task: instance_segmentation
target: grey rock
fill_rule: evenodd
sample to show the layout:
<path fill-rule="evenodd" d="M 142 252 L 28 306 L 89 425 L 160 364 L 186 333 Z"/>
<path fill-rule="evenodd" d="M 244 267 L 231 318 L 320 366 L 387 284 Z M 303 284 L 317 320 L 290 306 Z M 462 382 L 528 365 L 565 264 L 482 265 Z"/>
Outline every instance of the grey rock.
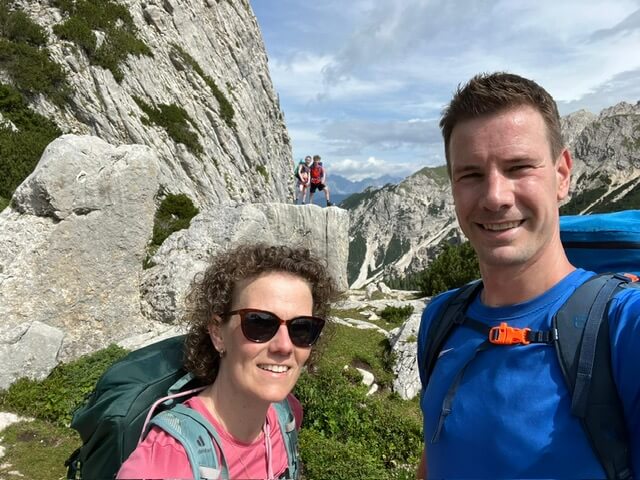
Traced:
<path fill-rule="evenodd" d="M 0 343 L 0 361 L 3 367 L 0 373 L 0 389 L 7 389 L 17 378 L 26 377 L 35 380 L 43 380 L 58 363 L 58 355 L 64 335 L 61 330 L 37 321 L 33 321 L 29 324 L 16 327 L 20 330 L 24 329 L 24 333 L 18 338 L 13 341 Z"/>
<path fill-rule="evenodd" d="M 393 384 L 393 390 L 399 394 L 402 399 L 410 399 L 419 394 L 421 388 L 421 384 L 419 376 L 417 358 L 417 344 L 416 340 L 421 319 L 422 309 L 413 313 L 409 318 L 394 334 L 390 340 L 391 347 L 395 357 L 395 362 L 393 368 L 395 376 Z"/>
<path fill-rule="evenodd" d="M 371 283 L 366 286 L 365 290 L 366 294 L 366 298 L 371 299 L 372 299 L 375 293 L 379 291 L 378 286 L 373 283 Z"/>
<path fill-rule="evenodd" d="M 377 286 L 379 291 L 386 295 L 390 295 L 392 292 L 392 291 L 385 283 L 381 281 L 382 282 L 378 282 Z"/>
<path fill-rule="evenodd" d="M 11 207 L 0 213 L 0 325 L 3 330 L 10 330 L 25 322 L 38 321 L 66 332 L 59 360 L 67 360 L 120 340 L 125 333 L 134 334 L 148 332 L 148 326 L 140 311 L 139 281 L 147 243 L 151 235 L 155 208 L 154 197 L 158 189 L 158 158 L 148 147 L 138 145 L 114 147 L 97 138 L 67 135 L 53 142 L 45 151 L 36 169 L 15 192 Z"/>
<path fill-rule="evenodd" d="M 341 290 L 347 290 L 346 269 L 348 250 L 348 212 L 338 208 L 323 209 L 314 205 L 298 206 L 283 204 L 242 204 L 220 206 L 214 210 L 204 211 L 194 218 L 189 229 L 176 232 L 166 240 L 151 260 L 156 265 L 142 273 L 142 309 L 147 317 L 157 321 L 171 323 L 180 318 L 183 310 L 184 297 L 194 276 L 206 268 L 208 258 L 223 248 L 228 248 L 244 243 L 260 242 L 308 247 L 325 261 L 329 271 Z"/>

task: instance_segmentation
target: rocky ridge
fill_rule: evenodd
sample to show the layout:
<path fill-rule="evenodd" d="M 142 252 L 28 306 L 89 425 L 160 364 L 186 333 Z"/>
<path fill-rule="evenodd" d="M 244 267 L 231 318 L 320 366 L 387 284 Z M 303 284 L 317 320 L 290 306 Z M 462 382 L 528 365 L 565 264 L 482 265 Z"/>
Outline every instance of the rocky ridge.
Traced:
<path fill-rule="evenodd" d="M 443 241 L 456 243 L 464 238 L 455 218 L 449 182 L 444 167 L 426 168 L 396 185 L 368 191 L 344 202 L 351 212 L 349 270 L 349 283 L 354 288 L 360 288 L 368 283 L 390 278 L 402 277 L 423 270 L 439 252 Z M 624 102 L 604 110 L 598 116 L 583 110 L 562 118 L 563 133 L 574 158 L 574 165 L 569 200 L 561 207 L 561 213 L 568 214 L 600 212 L 640 207 L 640 102 L 634 105 Z"/>

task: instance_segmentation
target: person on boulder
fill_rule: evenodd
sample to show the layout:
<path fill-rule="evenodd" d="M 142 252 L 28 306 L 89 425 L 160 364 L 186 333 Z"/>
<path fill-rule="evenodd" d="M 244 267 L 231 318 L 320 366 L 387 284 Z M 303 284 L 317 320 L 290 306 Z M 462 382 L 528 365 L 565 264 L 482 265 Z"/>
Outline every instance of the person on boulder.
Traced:
<path fill-rule="evenodd" d="M 307 193 L 310 183 L 310 169 L 312 161 L 312 156 L 306 156 L 304 161 L 300 161 L 296 168 L 295 176 L 296 178 L 297 202 L 299 204 L 305 204 Z"/>
<path fill-rule="evenodd" d="M 327 207 L 334 205 L 330 201 L 330 192 L 328 187 L 326 184 L 326 173 L 319 155 L 314 155 L 312 164 L 310 168 L 310 192 L 309 203 L 313 203 L 313 197 L 316 190 L 324 192 Z"/>

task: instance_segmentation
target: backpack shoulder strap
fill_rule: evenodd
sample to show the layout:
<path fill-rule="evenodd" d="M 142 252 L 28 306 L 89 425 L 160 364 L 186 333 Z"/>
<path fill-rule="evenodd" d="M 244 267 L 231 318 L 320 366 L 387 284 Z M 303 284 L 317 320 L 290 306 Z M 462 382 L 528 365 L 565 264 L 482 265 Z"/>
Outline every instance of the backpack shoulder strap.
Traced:
<path fill-rule="evenodd" d="M 295 479 L 299 468 L 298 441 L 298 433 L 295 418 L 287 396 L 283 401 L 273 404 L 276 411 L 281 432 L 283 436 L 284 442 L 286 449 L 288 461 L 288 474 L 284 477 Z"/>
<path fill-rule="evenodd" d="M 616 293 L 628 283 L 629 279 L 620 275 L 604 274 L 593 277 L 580 286 L 576 290 L 554 316 L 553 323 L 558 333 L 558 340 L 555 344 L 560 365 L 571 396 L 571 413 L 580 419 L 594 450 L 602 465 L 609 479 L 628 479 L 632 477 L 630 459 L 628 435 L 621 402 L 612 376 L 609 325 L 607 317 L 609 302 Z"/>
<path fill-rule="evenodd" d="M 441 348 L 452 331 L 454 327 L 461 325 L 464 320 L 464 315 L 468 306 L 475 297 L 482 287 L 482 283 L 479 279 L 461 287 L 454 293 L 451 296 L 441 308 L 439 313 L 435 316 L 429 326 L 423 359 L 419 360 L 423 364 L 425 378 L 424 383 L 425 387 L 430 377 L 438 357 Z"/>
<path fill-rule="evenodd" d="M 150 420 L 150 425 L 156 425 L 177 440 L 184 447 L 190 462 L 195 480 L 213 480 L 229 478 L 228 468 L 223 452 L 221 462 L 220 463 L 213 444 L 212 437 L 222 452 L 222 445 L 219 435 L 212 425 L 198 412 L 179 403 L 171 409 L 161 412 Z"/>

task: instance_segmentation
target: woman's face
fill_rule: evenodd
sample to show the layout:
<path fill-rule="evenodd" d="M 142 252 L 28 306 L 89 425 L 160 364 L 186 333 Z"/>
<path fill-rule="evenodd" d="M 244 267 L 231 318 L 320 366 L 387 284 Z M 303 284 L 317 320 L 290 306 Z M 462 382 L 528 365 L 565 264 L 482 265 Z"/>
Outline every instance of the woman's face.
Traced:
<path fill-rule="evenodd" d="M 310 353 L 310 348 L 297 347 L 290 340 L 286 325 L 280 325 L 274 337 L 264 343 L 256 343 L 245 338 L 240 325 L 240 315 L 234 313 L 223 325 L 211 324 L 209 328 L 210 337 L 217 351 L 225 351 L 215 383 L 222 382 L 219 386 L 224 388 L 225 395 L 232 395 L 240 402 L 254 399 L 266 402 L 278 402 L 284 399 L 293 388 Z M 231 310 L 253 308 L 271 312 L 283 320 L 288 320 L 294 317 L 312 314 L 313 300 L 309 284 L 301 278 L 285 272 L 269 272 L 253 278 L 239 282 L 235 286 Z"/>

